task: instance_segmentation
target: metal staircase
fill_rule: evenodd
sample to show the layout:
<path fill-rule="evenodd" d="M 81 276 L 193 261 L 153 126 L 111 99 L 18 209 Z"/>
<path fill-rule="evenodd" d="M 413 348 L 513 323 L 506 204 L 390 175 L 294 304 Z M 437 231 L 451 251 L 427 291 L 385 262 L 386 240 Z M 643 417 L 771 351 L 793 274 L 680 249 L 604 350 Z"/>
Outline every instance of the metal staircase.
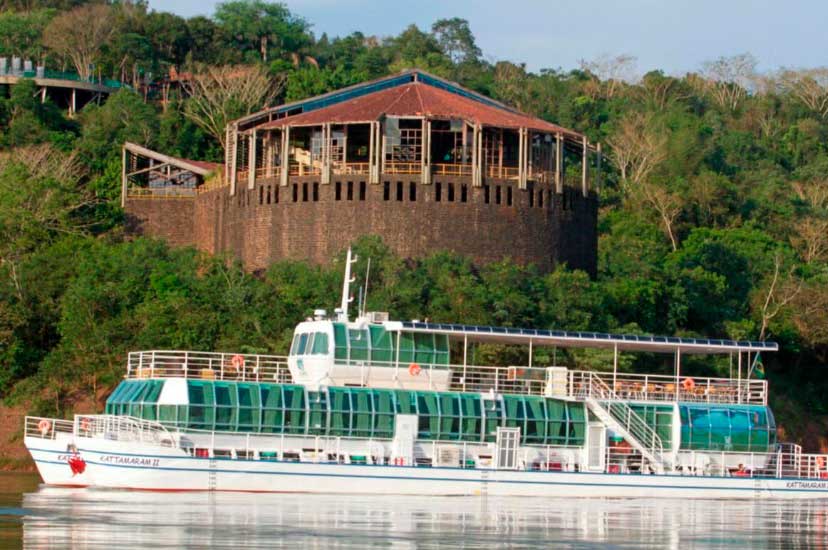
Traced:
<path fill-rule="evenodd" d="M 665 455 L 662 442 L 655 430 L 651 427 L 602 380 L 598 376 L 590 375 L 587 390 L 583 399 L 592 413 L 602 422 L 613 431 L 622 437 L 647 460 L 657 473 L 662 473 L 669 465 L 669 457 Z"/>

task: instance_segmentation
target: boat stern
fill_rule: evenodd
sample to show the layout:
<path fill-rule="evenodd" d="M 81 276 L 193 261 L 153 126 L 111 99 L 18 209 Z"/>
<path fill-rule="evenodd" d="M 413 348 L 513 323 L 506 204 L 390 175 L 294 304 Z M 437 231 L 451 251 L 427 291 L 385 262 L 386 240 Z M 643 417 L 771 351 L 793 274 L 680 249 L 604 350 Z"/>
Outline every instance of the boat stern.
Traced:
<path fill-rule="evenodd" d="M 30 416 L 25 418 L 25 432 L 24 443 L 31 456 L 44 483 L 48 485 L 84 487 L 91 485 L 91 481 L 86 470 L 86 463 L 78 451 L 75 442 L 74 421 Z"/>

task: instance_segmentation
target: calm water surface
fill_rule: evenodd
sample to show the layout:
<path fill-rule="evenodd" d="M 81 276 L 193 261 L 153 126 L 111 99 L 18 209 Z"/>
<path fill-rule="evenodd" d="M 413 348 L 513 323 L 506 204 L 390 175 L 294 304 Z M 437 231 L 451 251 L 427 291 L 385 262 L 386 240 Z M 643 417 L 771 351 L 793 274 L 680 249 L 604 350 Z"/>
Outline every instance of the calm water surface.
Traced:
<path fill-rule="evenodd" d="M 36 475 L 0 474 L 0 548 L 199 548 L 203 547 L 242 548 L 494 548 L 520 547 L 593 548 L 604 547 L 627 548 L 828 548 L 828 501 L 783 502 L 616 499 L 535 499 L 425 498 L 257 494 L 158 493 L 42 488 Z"/>

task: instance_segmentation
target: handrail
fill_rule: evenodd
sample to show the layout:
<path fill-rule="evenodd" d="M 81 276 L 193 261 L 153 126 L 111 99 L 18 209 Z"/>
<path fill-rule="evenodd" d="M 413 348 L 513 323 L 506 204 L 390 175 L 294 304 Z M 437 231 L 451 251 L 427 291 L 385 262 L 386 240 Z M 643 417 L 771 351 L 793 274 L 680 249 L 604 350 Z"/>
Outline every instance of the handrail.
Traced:
<path fill-rule="evenodd" d="M 178 437 L 172 433 L 161 423 L 131 416 L 111 415 L 76 415 L 74 419 L 74 434 L 80 438 L 92 438 L 143 443 L 175 448 L 179 446 Z"/>
<path fill-rule="evenodd" d="M 61 433 L 70 435 L 74 433 L 74 423 L 70 420 L 57 419 L 34 416 L 25 416 L 25 437 L 35 437 L 53 440 Z"/>
<path fill-rule="evenodd" d="M 679 401 L 709 403 L 747 404 L 767 405 L 767 380 L 740 380 L 725 378 L 703 377 L 683 377 L 678 382 L 675 376 L 665 375 L 593 372 L 594 371 L 569 371 L 570 383 L 570 395 L 575 397 L 588 386 L 588 379 L 594 376 L 602 379 L 606 384 L 611 386 L 620 399 L 628 401 Z M 684 380 L 689 379 L 693 381 L 686 387 L 684 385 Z"/>
<path fill-rule="evenodd" d="M 650 452 L 659 460 L 664 460 L 664 451 L 662 442 L 656 431 L 652 428 L 625 402 L 620 400 L 613 390 L 597 376 L 592 376 L 590 382 L 589 397 L 600 402 L 599 404 L 632 436 L 646 449 Z"/>
<path fill-rule="evenodd" d="M 287 358 L 282 356 L 234 353 L 204 352 L 173 350 L 152 350 L 128 353 L 126 379 L 158 378 L 180 378 L 210 380 L 225 380 L 263 382 L 288 383 L 292 381 L 287 365 Z"/>

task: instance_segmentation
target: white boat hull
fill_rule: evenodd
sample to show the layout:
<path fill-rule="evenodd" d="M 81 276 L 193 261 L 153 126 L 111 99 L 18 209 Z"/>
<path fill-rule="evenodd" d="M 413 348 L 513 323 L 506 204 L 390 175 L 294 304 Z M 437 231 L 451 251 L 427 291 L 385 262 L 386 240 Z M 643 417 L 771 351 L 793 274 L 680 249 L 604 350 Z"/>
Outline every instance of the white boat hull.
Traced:
<path fill-rule="evenodd" d="M 72 455 L 68 452 L 66 439 L 48 440 L 26 437 L 26 444 L 46 485 L 93 487 L 161 491 L 231 491 L 443 496 L 462 495 L 546 497 L 614 497 L 715 498 L 828 498 L 828 480 L 665 475 L 615 474 L 578 472 L 508 471 L 504 470 L 272 461 L 222 458 L 195 458 L 178 449 L 94 439 L 78 439 L 77 452 L 86 464 L 83 473 L 73 473 L 67 461 Z"/>

